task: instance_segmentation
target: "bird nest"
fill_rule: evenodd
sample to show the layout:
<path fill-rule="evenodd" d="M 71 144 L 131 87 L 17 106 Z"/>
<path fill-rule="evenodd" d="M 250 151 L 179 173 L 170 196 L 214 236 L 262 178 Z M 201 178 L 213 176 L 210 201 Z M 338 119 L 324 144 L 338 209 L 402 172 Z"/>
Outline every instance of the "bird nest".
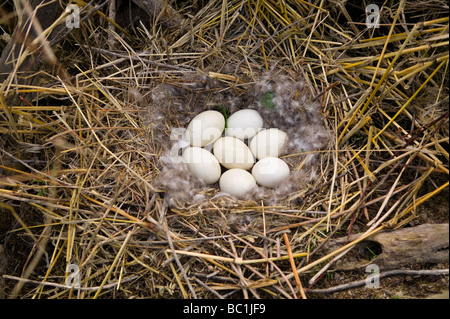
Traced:
<path fill-rule="evenodd" d="M 49 39 L 33 37 L 31 32 L 13 43 L 21 49 L 18 58 L 6 57 L 17 65 L 4 74 L 1 89 L 1 213 L 6 216 L 0 240 L 8 262 L 4 272 L 4 290 L 9 296 L 27 298 L 151 298 L 304 297 L 321 280 L 307 281 L 332 265 L 332 259 L 362 239 L 384 230 L 403 227 L 415 219 L 417 207 L 448 187 L 448 17 L 442 8 L 448 6 L 445 1 L 395 1 L 382 8 L 378 28 L 367 28 L 365 8 L 357 1 L 214 1 L 204 2 L 171 1 L 157 16 L 145 11 L 145 6 L 113 10 L 105 5 L 72 1 L 80 7 L 81 28 L 68 29 L 54 23 L 46 29 Z M 177 141 L 177 128 L 184 128 L 197 113 L 211 109 L 230 114 L 245 107 L 259 110 L 267 127 L 276 127 L 288 132 L 289 142 L 283 158 L 291 168 L 291 177 L 277 189 L 258 188 L 241 199 L 222 193 L 217 185 L 204 185 L 181 164 L 171 163 L 169 155 Z M 336 236 L 361 232 L 362 237 L 321 256 L 323 244 Z"/>

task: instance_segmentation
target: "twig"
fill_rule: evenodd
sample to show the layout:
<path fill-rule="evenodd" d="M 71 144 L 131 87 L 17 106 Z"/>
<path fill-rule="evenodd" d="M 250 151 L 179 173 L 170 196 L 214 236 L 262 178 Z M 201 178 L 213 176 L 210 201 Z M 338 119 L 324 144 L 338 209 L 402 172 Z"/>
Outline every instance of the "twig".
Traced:
<path fill-rule="evenodd" d="M 312 99 L 313 102 L 320 98 L 321 96 L 334 87 L 340 83 L 339 81 L 336 81 L 330 85 L 323 90 L 316 96 Z"/>
<path fill-rule="evenodd" d="M 173 257 L 182 274 L 191 293 L 193 298 L 197 300 L 197 296 L 195 292 L 195 291 L 190 283 L 189 279 L 176 253 L 176 251 L 172 241 L 171 234 L 168 228 L 167 227 L 163 227 L 166 228 L 166 233 L 167 241 L 172 252 Z M 167 226 L 167 222 L 165 213 L 166 207 L 162 207 L 161 210 L 161 217 L 165 222 Z"/>
<path fill-rule="evenodd" d="M 113 49 L 114 45 L 116 42 L 113 35 L 115 29 L 114 25 L 110 22 L 108 24 L 108 28 L 110 32 L 109 34 L 108 32 L 108 39 L 107 41 L 110 48 L 111 49 Z M 116 0 L 110 0 L 109 2 L 109 6 L 108 8 L 110 21 L 115 21 L 116 19 Z"/>
<path fill-rule="evenodd" d="M 197 278 L 195 278 L 195 282 L 196 282 L 206 289 L 212 293 L 220 299 L 224 299 L 224 297 L 216 291 Z"/>
<path fill-rule="evenodd" d="M 72 285 L 66 285 L 49 282 L 43 282 L 35 280 L 27 279 L 19 277 L 8 275 L 3 275 L 3 278 L 8 279 L 15 280 L 26 283 L 30 283 L 39 285 L 55 287 L 56 288 L 68 289 L 72 289 L 89 292 L 90 291 L 96 291 L 101 288 L 100 286 L 88 287 L 75 287 Z M 113 283 L 107 284 L 102 287 L 103 290 L 114 288 L 120 283 L 121 284 L 131 281 L 139 277 L 137 276 L 139 275 L 136 275 L 125 278 L 124 278 L 119 281 Z"/>
<path fill-rule="evenodd" d="M 240 241 L 244 243 L 250 247 L 256 252 L 264 258 L 267 258 L 267 260 L 280 274 L 282 278 L 286 283 L 295 296 L 295 292 L 289 280 L 291 277 L 285 275 L 281 269 L 274 263 L 268 258 L 259 250 L 253 245 L 247 241 L 241 238 L 234 234 L 229 233 L 231 234 L 231 235 Z M 270 280 L 270 285 L 278 283 L 278 280 Z M 257 285 L 254 287 L 251 288 L 255 288 L 259 285 Z"/>
<path fill-rule="evenodd" d="M 244 265 L 260 263 L 270 262 L 289 259 L 289 256 L 284 256 L 267 258 L 243 260 L 243 259 L 239 257 L 235 258 L 219 256 L 206 254 L 202 253 L 192 252 L 185 250 L 170 250 L 172 249 L 166 251 L 188 256 L 220 261 L 233 263 L 237 265 Z M 307 253 L 295 253 L 297 254 L 292 254 L 292 258 L 305 257 L 307 256 Z"/>
<path fill-rule="evenodd" d="M 299 278 L 294 260 L 292 254 L 291 245 L 290 247 L 289 239 L 286 233 L 283 233 L 283 237 L 285 241 L 287 252 L 288 250 L 289 259 L 294 276 L 296 282 L 302 299 L 307 299 L 306 295 L 303 289 L 301 282 Z"/>
<path fill-rule="evenodd" d="M 127 244 L 131 237 L 133 231 L 129 231 L 125 239 L 122 244 L 122 245 L 113 262 L 110 266 L 107 273 L 104 278 L 101 284 L 95 294 L 93 298 L 94 300 L 98 297 L 101 292 L 107 281 L 110 277 L 115 266 L 119 260 L 122 255 L 125 248 L 126 248 Z"/>
<path fill-rule="evenodd" d="M 69 184 L 61 181 L 50 175 L 40 171 L 34 168 L 26 163 L 20 159 L 11 154 L 4 150 L 5 149 L 0 148 L 0 151 L 15 161 L 26 167 L 37 174 L 44 177 L 49 179 L 50 180 L 55 184 L 59 186 L 70 186 Z"/>
<path fill-rule="evenodd" d="M 119 52 L 93 47 L 89 47 L 85 45 L 83 47 L 87 48 L 91 50 L 96 51 L 103 54 L 107 54 L 138 61 L 147 63 L 156 67 L 161 67 L 179 71 L 187 72 L 192 71 L 193 68 L 187 65 L 184 65 L 185 68 L 174 65 L 159 62 L 148 59 L 143 58 L 139 55 L 143 55 L 142 53 L 138 55 L 129 55 L 128 53 L 124 52 Z"/>
<path fill-rule="evenodd" d="M 429 270 L 408 270 L 400 269 L 398 270 L 394 270 L 383 272 L 378 275 L 380 279 L 384 277 L 396 275 L 437 275 L 435 276 L 444 275 L 449 275 L 449 269 Z M 357 281 L 329 288 L 321 289 L 310 289 L 306 291 L 313 293 L 332 293 L 361 286 L 366 284 L 366 279 Z"/>

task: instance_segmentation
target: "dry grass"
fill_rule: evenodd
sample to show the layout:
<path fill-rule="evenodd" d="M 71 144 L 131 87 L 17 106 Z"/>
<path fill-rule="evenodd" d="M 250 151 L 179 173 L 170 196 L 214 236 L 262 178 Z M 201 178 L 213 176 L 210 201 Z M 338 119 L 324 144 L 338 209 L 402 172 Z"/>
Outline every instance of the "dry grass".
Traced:
<path fill-rule="evenodd" d="M 366 29 L 363 5 L 347 1 L 246 1 L 238 0 L 198 2 L 190 6 L 183 2 L 168 1 L 186 18 L 186 28 L 172 28 L 153 21 L 130 27 L 107 24 L 107 8 L 95 11 L 81 0 L 72 1 L 84 9 L 82 27 L 66 34 L 50 49 L 59 61 L 24 76 L 16 68 L 2 84 L 0 92 L 1 173 L 0 184 L 1 211 L 13 215 L 9 232 L 2 237 L 3 244 L 10 252 L 8 295 L 28 298 L 225 298 L 233 296 L 253 298 L 299 298 L 308 296 L 308 280 L 334 258 L 368 236 L 384 229 L 404 227 L 415 218 L 417 207 L 448 187 L 448 3 L 444 1 L 385 1 L 379 29 Z M 197 204 L 174 207 L 156 182 L 162 172 L 161 156 L 170 140 L 170 128 L 184 125 L 198 109 L 214 107 L 218 99 L 228 95 L 244 101 L 259 80 L 274 70 L 296 81 L 305 81 L 311 99 L 320 102 L 327 127 L 333 132 L 333 142 L 320 152 L 317 180 L 299 186 L 272 206 L 265 200 L 237 200 L 217 195 L 218 190 L 213 187 L 202 190 L 204 200 Z M 353 232 L 357 228 L 364 236 L 319 259 L 322 244 L 331 238 Z M 156 114 L 153 92 L 162 85 L 170 87 L 178 96 L 168 97 L 167 111 Z M 81 288 L 76 290 L 66 286 L 71 263 L 80 269 Z M 183 97 L 197 109 L 177 110 L 177 102 Z M 25 55 L 34 47 L 23 45 Z"/>

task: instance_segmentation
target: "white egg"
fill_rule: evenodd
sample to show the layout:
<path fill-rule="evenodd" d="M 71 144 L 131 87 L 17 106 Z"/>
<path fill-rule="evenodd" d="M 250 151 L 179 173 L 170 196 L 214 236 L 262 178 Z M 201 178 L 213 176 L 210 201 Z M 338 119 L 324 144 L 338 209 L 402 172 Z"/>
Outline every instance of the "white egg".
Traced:
<path fill-rule="evenodd" d="M 222 191 L 232 195 L 239 196 L 243 195 L 252 189 L 257 186 L 256 182 L 253 176 L 248 172 L 242 169 L 231 169 L 223 173 L 220 179 L 219 184 Z"/>
<path fill-rule="evenodd" d="M 228 136 L 232 136 L 243 140 L 244 139 L 253 137 L 263 126 L 263 119 L 261 115 L 255 110 L 251 109 L 244 109 L 236 112 L 231 115 L 227 120 L 227 128 L 224 133 Z"/>
<path fill-rule="evenodd" d="M 213 152 L 218 161 L 226 168 L 230 169 L 237 168 L 248 170 L 252 167 L 255 161 L 254 157 L 252 153 L 245 143 L 238 139 L 233 137 L 226 136 L 220 138 L 214 143 Z"/>
<path fill-rule="evenodd" d="M 285 147 L 287 140 L 287 135 L 284 131 L 274 128 L 261 131 L 255 135 L 252 139 L 250 143 L 250 149 L 254 155 L 258 159 L 262 159 L 266 157 L 279 157 L 282 153 Z"/>
<path fill-rule="evenodd" d="M 290 170 L 287 164 L 282 160 L 277 157 L 265 157 L 257 162 L 254 166 L 252 170 L 252 174 L 258 184 L 266 187 L 273 188 L 278 186 L 289 177 Z"/>
<path fill-rule="evenodd" d="M 210 111 L 205 111 L 199 114 L 192 119 L 187 128 L 186 134 L 191 146 L 202 147 L 212 143 L 218 139 L 222 134 L 224 130 L 225 126 L 225 120 L 223 116 L 220 112 L 212 110 L 208 110 Z"/>
<path fill-rule="evenodd" d="M 185 149 L 182 155 L 183 159 L 191 173 L 195 176 L 202 180 L 205 184 L 212 184 L 218 181 L 220 177 L 221 173 L 221 168 L 219 163 L 213 154 L 204 149 L 197 147 L 190 147 Z"/>

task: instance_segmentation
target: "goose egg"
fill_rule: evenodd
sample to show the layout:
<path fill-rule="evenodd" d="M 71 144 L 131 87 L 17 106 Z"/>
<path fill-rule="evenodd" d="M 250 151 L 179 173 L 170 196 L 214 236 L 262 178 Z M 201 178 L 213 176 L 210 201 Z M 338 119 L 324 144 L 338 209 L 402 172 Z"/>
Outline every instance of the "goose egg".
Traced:
<path fill-rule="evenodd" d="M 194 117 L 189 124 L 186 132 L 191 146 L 202 147 L 212 143 L 218 139 L 222 134 L 224 130 L 225 126 L 225 120 L 223 116 L 220 112 L 212 110 L 208 110 L 201 113 Z"/>
<path fill-rule="evenodd" d="M 213 154 L 204 149 L 197 147 L 190 147 L 183 151 L 182 156 L 189 170 L 192 174 L 200 179 L 207 184 L 212 184 L 218 181 L 220 177 L 221 173 L 221 168 L 219 163 Z"/>
<path fill-rule="evenodd" d="M 254 155 L 258 159 L 262 159 L 266 157 L 279 157 L 282 153 L 285 147 L 287 139 L 287 135 L 284 131 L 274 128 L 261 131 L 255 135 L 252 139 L 250 143 L 250 149 Z"/>
<path fill-rule="evenodd" d="M 273 188 L 278 186 L 289 177 L 290 171 L 289 166 L 282 160 L 277 157 L 265 157 L 257 162 L 253 167 L 252 174 L 258 184 L 266 187 Z"/>
<path fill-rule="evenodd" d="M 231 169 L 224 172 L 220 178 L 219 184 L 222 191 L 236 196 L 241 196 L 243 195 L 252 189 L 257 186 L 254 177 L 248 172 L 242 169 Z"/>
<path fill-rule="evenodd" d="M 245 143 L 238 139 L 229 136 L 219 138 L 214 144 L 213 152 L 217 159 L 224 167 L 229 169 L 238 168 L 246 170 L 250 169 L 253 165 L 255 161 L 254 157 L 252 153 Z"/>
<path fill-rule="evenodd" d="M 244 139 L 253 137 L 263 126 L 263 119 L 261 115 L 255 110 L 251 109 L 244 109 L 238 111 L 234 113 L 228 118 L 227 123 L 227 128 L 224 133 L 228 136 L 232 136 L 243 140 Z"/>

